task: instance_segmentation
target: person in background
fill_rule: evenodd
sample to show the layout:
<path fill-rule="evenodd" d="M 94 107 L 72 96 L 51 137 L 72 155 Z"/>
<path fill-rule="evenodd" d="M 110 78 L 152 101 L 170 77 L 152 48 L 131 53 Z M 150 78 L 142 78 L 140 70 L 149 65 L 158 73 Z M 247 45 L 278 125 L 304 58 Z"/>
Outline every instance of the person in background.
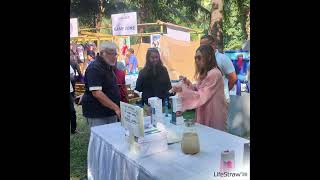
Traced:
<path fill-rule="evenodd" d="M 127 51 L 128 47 L 126 43 L 126 39 L 123 39 L 123 43 L 121 49 L 121 59 L 125 59 L 125 58 Z"/>
<path fill-rule="evenodd" d="M 117 69 L 122 70 L 125 74 L 126 67 L 122 61 L 117 61 L 117 65 L 116 63 Z"/>
<path fill-rule="evenodd" d="M 70 52 L 70 65 L 72 68 L 75 74 L 74 73 L 74 78 L 71 79 L 71 83 L 74 90 L 75 89 L 75 85 L 78 79 L 81 78 L 82 78 L 82 74 L 80 70 L 79 64 L 78 64 L 76 55 L 71 51 Z M 72 91 L 72 96 L 75 97 L 74 91 L 73 93 Z"/>
<path fill-rule="evenodd" d="M 94 49 L 93 51 L 94 47 L 91 43 L 91 46 L 90 44 L 87 52 L 87 56 L 88 55 L 90 54 L 94 56 L 92 56 L 94 59 L 95 54 Z"/>
<path fill-rule="evenodd" d="M 116 76 L 117 82 L 117 84 L 119 88 L 120 97 L 120 101 L 128 103 L 128 99 L 127 98 L 128 94 L 126 85 L 125 84 L 125 71 L 120 69 L 119 70 L 117 64 L 120 62 L 117 62 L 115 67 L 114 65 L 113 68 L 113 69 Z"/>
<path fill-rule="evenodd" d="M 85 67 L 83 71 L 84 75 L 85 73 L 85 72 L 89 65 L 94 61 L 95 61 L 96 57 L 95 58 L 94 54 L 90 53 L 88 54 L 87 55 L 87 59 Z"/>
<path fill-rule="evenodd" d="M 217 62 L 218 66 L 222 72 L 224 79 L 224 88 L 227 104 L 229 107 L 230 102 L 230 98 L 229 91 L 233 88 L 235 83 L 236 83 L 237 77 L 234 66 L 232 62 L 229 57 L 224 54 L 220 53 L 216 47 L 216 44 L 214 40 L 213 36 L 209 35 L 206 35 L 202 36 L 200 41 L 200 45 L 210 45 L 214 50 L 215 51 L 213 59 L 214 58 L 215 58 Z"/>
<path fill-rule="evenodd" d="M 100 54 L 98 51 L 94 59 L 94 62 Z"/>
<path fill-rule="evenodd" d="M 135 55 L 134 54 L 134 50 L 133 48 L 129 48 L 127 52 L 128 62 L 128 74 L 137 73 L 138 71 L 138 61 Z"/>
<path fill-rule="evenodd" d="M 193 109 L 196 109 L 196 122 L 217 129 L 224 131 L 226 130 L 227 114 L 227 106 L 225 97 L 224 92 L 224 84 L 222 74 L 218 66 L 214 55 L 214 51 L 210 45 L 202 45 L 196 50 L 195 59 L 195 78 L 197 82 L 196 84 L 192 84 L 187 78 L 183 78 L 183 82 L 181 85 L 177 85 L 172 88 L 172 91 L 176 92 L 182 101 L 182 111 Z"/>
<path fill-rule="evenodd" d="M 89 55 L 88 53 L 87 60 L 88 60 L 87 67 L 95 60 L 95 58 L 94 54 L 90 53 Z"/>
<path fill-rule="evenodd" d="M 164 99 L 168 97 L 169 93 L 169 90 L 172 88 L 168 72 L 166 68 L 161 61 L 159 51 L 155 48 L 149 48 L 146 55 L 146 63 L 144 67 L 139 73 L 136 84 L 136 86 L 135 90 L 142 92 L 142 105 L 144 104 L 148 104 L 148 98 L 153 97 L 157 97 L 161 98 L 164 103 Z"/>
<path fill-rule="evenodd" d="M 83 44 L 79 44 L 78 46 L 77 44 L 76 51 L 76 58 L 77 66 L 79 66 L 80 71 L 81 72 L 77 74 L 77 71 L 76 74 L 76 80 L 77 82 L 81 82 L 83 81 L 83 77 L 82 75 L 84 71 L 86 63 L 85 65 L 84 61 L 85 63 L 85 45 Z"/>
<path fill-rule="evenodd" d="M 85 92 L 81 99 L 83 114 L 83 116 L 87 118 L 88 122 L 90 128 L 96 126 L 117 122 L 117 119 L 120 119 L 120 97 L 119 88 L 117 84 L 117 80 L 113 68 L 116 64 L 118 54 L 116 45 L 112 42 L 107 41 L 107 42 L 101 44 L 100 54 L 95 61 L 90 64 L 86 70 L 84 79 L 85 83 Z"/>
<path fill-rule="evenodd" d="M 70 116 L 71 130 L 71 134 L 75 134 L 79 132 L 76 128 L 77 128 L 77 125 L 76 118 L 77 120 L 76 113 L 74 106 L 74 97 L 73 92 L 74 94 L 74 89 L 72 85 L 71 80 L 73 80 L 75 77 L 75 73 L 73 69 L 70 64 Z"/>
<path fill-rule="evenodd" d="M 79 57 L 72 51 L 70 51 L 70 64 L 74 70 L 75 73 L 75 77 L 73 81 L 72 82 L 73 88 L 75 87 L 75 83 L 77 82 L 81 82 L 81 80 L 83 77 L 83 75 L 80 69 L 80 66 L 78 62 Z"/>

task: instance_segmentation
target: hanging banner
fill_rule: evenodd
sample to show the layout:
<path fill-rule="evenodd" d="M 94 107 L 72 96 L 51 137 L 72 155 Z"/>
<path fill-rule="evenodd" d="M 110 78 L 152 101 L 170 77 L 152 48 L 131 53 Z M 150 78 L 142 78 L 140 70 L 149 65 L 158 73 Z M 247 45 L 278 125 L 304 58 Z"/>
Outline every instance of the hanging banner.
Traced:
<path fill-rule="evenodd" d="M 130 13 L 113 14 L 111 15 L 112 23 L 112 31 L 114 36 L 119 35 L 132 35 L 137 34 L 137 16 L 136 12 L 132 12 Z"/>
<path fill-rule="evenodd" d="M 78 19 L 76 18 L 71 18 L 70 21 L 70 37 L 78 37 Z"/>
<path fill-rule="evenodd" d="M 177 40 L 185 41 L 190 42 L 190 33 L 188 32 L 186 32 L 175 29 L 168 27 L 167 28 L 167 34 L 166 34 L 167 36 Z"/>

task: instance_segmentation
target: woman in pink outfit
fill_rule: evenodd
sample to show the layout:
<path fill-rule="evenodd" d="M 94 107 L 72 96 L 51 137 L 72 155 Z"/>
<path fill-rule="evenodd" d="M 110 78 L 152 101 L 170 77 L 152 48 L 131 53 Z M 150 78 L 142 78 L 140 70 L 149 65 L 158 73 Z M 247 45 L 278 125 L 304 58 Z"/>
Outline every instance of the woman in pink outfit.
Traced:
<path fill-rule="evenodd" d="M 215 58 L 214 51 L 209 45 L 204 45 L 199 47 L 196 51 L 195 60 L 195 68 L 196 66 L 195 74 L 196 84 L 191 84 L 190 80 L 184 78 L 182 84 L 173 87 L 173 91 L 178 93 L 182 100 L 182 105 L 183 111 L 192 109 L 196 109 L 196 122 L 217 129 L 224 131 L 226 130 L 227 112 L 227 106 L 224 95 L 224 83 L 223 79 L 222 74 L 218 66 Z"/>

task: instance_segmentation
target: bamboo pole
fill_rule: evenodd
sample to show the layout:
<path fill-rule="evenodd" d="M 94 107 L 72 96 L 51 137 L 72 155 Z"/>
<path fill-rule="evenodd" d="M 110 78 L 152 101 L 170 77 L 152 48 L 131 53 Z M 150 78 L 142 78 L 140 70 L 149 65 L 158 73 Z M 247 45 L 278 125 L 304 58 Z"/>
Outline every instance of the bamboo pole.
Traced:
<path fill-rule="evenodd" d="M 100 53 L 100 38 L 98 38 L 97 43 L 97 48 Z"/>
<path fill-rule="evenodd" d="M 161 36 L 163 33 L 163 24 L 161 24 L 160 28 Z"/>

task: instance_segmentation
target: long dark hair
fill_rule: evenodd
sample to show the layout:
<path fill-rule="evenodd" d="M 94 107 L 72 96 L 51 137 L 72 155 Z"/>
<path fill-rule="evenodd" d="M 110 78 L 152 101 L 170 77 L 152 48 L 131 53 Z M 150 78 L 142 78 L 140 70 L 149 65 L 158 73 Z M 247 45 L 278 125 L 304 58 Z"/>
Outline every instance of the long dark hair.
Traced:
<path fill-rule="evenodd" d="M 197 80 L 203 80 L 207 75 L 208 71 L 209 71 L 214 68 L 218 68 L 221 73 L 221 71 L 219 67 L 218 67 L 213 48 L 209 45 L 203 45 L 198 48 L 197 48 L 196 52 L 200 51 L 204 59 L 204 67 L 202 68 L 198 65 L 195 60 L 195 68 L 196 66 L 194 78 Z"/>
<path fill-rule="evenodd" d="M 160 57 L 160 53 L 159 53 L 158 49 L 154 48 L 150 48 L 147 50 L 146 57 L 146 62 L 144 68 L 146 72 L 151 73 L 153 69 L 153 67 L 151 61 L 150 62 L 151 53 L 157 53 L 159 55 L 159 59 L 158 66 L 164 67 L 163 66 L 163 64 Z M 155 75 L 155 72 L 154 73 Z"/>

